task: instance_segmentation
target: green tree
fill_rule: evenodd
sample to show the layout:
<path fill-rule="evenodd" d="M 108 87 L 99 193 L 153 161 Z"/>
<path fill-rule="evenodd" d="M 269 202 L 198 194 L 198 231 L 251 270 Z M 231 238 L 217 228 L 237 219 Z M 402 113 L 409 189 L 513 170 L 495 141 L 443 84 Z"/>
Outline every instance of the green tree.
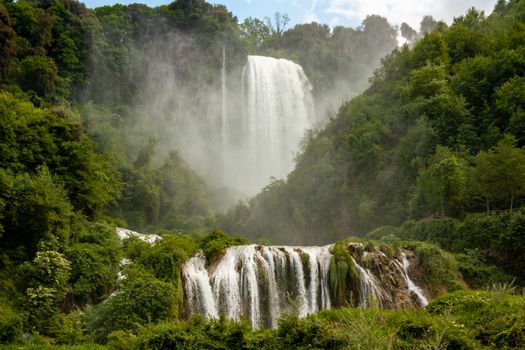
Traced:
<path fill-rule="evenodd" d="M 487 200 L 487 208 L 489 208 L 489 202 L 506 203 L 510 209 L 514 208 L 516 199 L 525 194 L 525 150 L 517 147 L 517 142 L 516 138 L 510 135 L 506 135 L 492 150 L 479 152 L 475 159 L 475 164 L 474 175 L 479 184 L 479 195 Z"/>
<path fill-rule="evenodd" d="M 278 37 L 280 36 L 284 33 L 285 29 L 288 24 L 290 20 L 290 18 L 287 13 L 283 13 L 277 12 L 273 14 L 273 19 L 270 17 L 266 17 L 265 16 L 264 21 L 269 29 L 272 36 L 273 35 Z"/>
<path fill-rule="evenodd" d="M 3 170 L 0 173 L 1 196 L 6 199 L 6 205 L 4 211 L 3 225 L 5 229 L 5 233 L 2 238 L 1 245 L 5 248 L 23 248 L 29 257 L 33 256 L 37 249 L 39 243 L 44 243 L 54 247 L 64 247 L 69 240 L 70 230 L 70 222 L 72 214 L 72 207 L 67 197 L 64 187 L 54 179 L 47 167 L 42 166 L 33 177 L 27 173 L 14 176 Z"/>
<path fill-rule="evenodd" d="M 435 154 L 426 168 L 421 169 L 418 175 L 415 190 L 415 202 L 419 201 L 426 210 L 423 214 L 428 214 L 429 210 L 440 212 L 442 216 L 449 214 L 462 215 L 467 193 L 467 169 L 463 160 L 447 148 L 442 146 L 437 146 Z"/>
<path fill-rule="evenodd" d="M 103 303 L 95 307 L 86 315 L 87 319 L 87 328 L 90 333 L 94 334 L 98 341 L 105 341 L 107 335 L 113 331 L 119 330 L 123 330 L 135 332 L 143 325 L 150 323 L 154 323 L 173 319 L 177 314 L 177 306 L 178 304 L 176 288 L 170 283 L 163 282 L 156 279 L 153 276 L 138 269 L 129 268 L 125 271 L 126 275 L 121 284 L 117 292 Z"/>
<path fill-rule="evenodd" d="M 122 254 L 122 245 L 115 233 L 115 228 L 110 225 L 99 223 L 83 223 L 81 231 L 83 233 L 75 232 L 75 243 L 70 245 L 66 251 L 66 255 L 71 264 L 71 272 L 69 281 L 71 284 L 71 306 L 82 306 L 87 303 L 96 304 L 100 302 L 114 290 Z"/>
<path fill-rule="evenodd" d="M 29 280 L 25 282 L 30 286 L 26 289 L 27 305 L 29 313 L 29 324 L 40 331 L 45 330 L 48 324 L 49 318 L 59 312 L 61 303 L 66 295 L 70 269 L 70 262 L 66 259 L 64 255 L 58 252 L 49 250 L 38 252 L 30 265 L 27 266 Z"/>
<path fill-rule="evenodd" d="M 257 18 L 247 17 L 240 25 L 240 35 L 242 40 L 244 40 L 245 44 L 251 52 L 256 52 L 263 47 L 263 45 L 270 36 L 271 35 L 271 31 L 267 24 L 263 21 Z"/>
<path fill-rule="evenodd" d="M 4 8 L 0 7 L 0 82 L 4 81 L 12 66 L 13 62 L 12 61 L 15 55 L 16 51 L 16 33 L 13 29 L 11 25 L 11 20 L 10 15 Z"/>
<path fill-rule="evenodd" d="M 43 98 L 48 100 L 56 96 L 57 89 L 59 82 L 58 70 L 54 61 L 50 58 L 43 56 L 28 56 L 19 63 L 18 81 L 20 85 L 25 91 L 32 92 Z"/>
<path fill-rule="evenodd" d="M 518 145 L 523 146 L 525 145 L 525 78 L 516 76 L 505 83 L 495 91 L 495 100 L 494 113 L 497 120 L 496 124 L 506 126 L 505 131 L 515 136 L 518 142 Z"/>

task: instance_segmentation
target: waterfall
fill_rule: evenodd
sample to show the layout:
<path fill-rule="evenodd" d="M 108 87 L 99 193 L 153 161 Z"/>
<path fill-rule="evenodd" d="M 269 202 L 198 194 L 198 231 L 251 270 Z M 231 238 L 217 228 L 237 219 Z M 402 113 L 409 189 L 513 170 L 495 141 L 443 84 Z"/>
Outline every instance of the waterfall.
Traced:
<path fill-rule="evenodd" d="M 205 268 L 206 258 L 201 256 L 191 258 L 185 265 L 185 267 L 182 272 L 183 278 L 186 282 L 184 286 L 188 298 L 187 302 L 191 313 L 198 313 L 202 314 L 207 318 L 216 318 L 218 315 L 215 305 L 215 303 L 210 285 L 208 273 Z"/>
<path fill-rule="evenodd" d="M 426 297 L 424 296 L 422 291 L 410 278 L 408 274 L 409 263 L 404 252 L 402 252 L 401 255 L 401 261 L 405 279 L 408 287 L 409 291 L 416 296 L 422 306 L 424 306 L 428 305 L 428 301 Z"/>
<path fill-rule="evenodd" d="M 225 126 L 232 125 L 224 128 L 227 154 L 235 156 L 235 162 L 226 167 L 229 172 L 225 177 L 248 193 L 255 193 L 268 184 L 271 177 L 284 178 L 293 168 L 294 155 L 299 149 L 300 142 L 306 130 L 312 127 L 311 117 L 313 113 L 313 102 L 311 94 L 312 87 L 301 66 L 289 60 L 258 56 L 248 56 L 247 63 L 242 72 L 242 118 L 235 120 L 229 120 L 236 117 L 234 112 L 224 122 Z"/>
<path fill-rule="evenodd" d="M 326 308 L 331 306 L 328 282 L 331 246 L 319 247 L 284 247 L 249 245 L 226 248 L 223 256 L 214 264 L 208 268 L 207 277 L 204 277 L 204 272 L 201 268 L 202 258 L 191 258 L 183 267 L 183 277 L 187 303 L 191 313 L 199 313 L 207 316 L 211 316 L 222 313 L 231 319 L 238 320 L 242 315 L 246 316 L 254 327 L 264 326 L 275 327 L 280 316 L 284 311 L 290 311 L 293 305 L 297 306 L 300 317 Z M 209 283 L 209 288 L 202 287 L 204 283 Z M 209 297 L 213 298 L 213 303 L 209 303 Z"/>
<path fill-rule="evenodd" d="M 360 277 L 359 282 L 360 289 L 359 300 L 359 306 L 364 307 L 369 307 L 377 303 L 377 306 L 382 306 L 382 294 L 375 277 L 371 271 L 363 267 L 356 263 L 354 259 L 352 259 L 356 267 Z"/>
<path fill-rule="evenodd" d="M 200 256 L 192 258 L 184 264 L 182 272 L 186 306 L 190 313 L 199 313 L 208 318 L 223 314 L 230 319 L 237 320 L 245 316 L 255 328 L 262 326 L 275 328 L 281 313 L 295 309 L 299 316 L 303 317 L 308 314 L 333 307 L 346 305 L 334 305 L 331 299 L 330 282 L 330 273 L 333 245 L 318 247 L 272 246 L 246 245 L 230 247 L 224 250 L 222 255 L 206 269 L 206 259 Z M 408 262 L 403 252 L 400 260 L 388 257 L 378 249 L 369 253 L 365 252 L 357 260 L 353 260 L 357 273 L 355 306 L 368 307 L 374 306 L 396 308 L 425 306 L 428 302 L 421 291 L 408 276 Z M 417 296 L 418 302 L 414 301 L 413 295 Z"/>

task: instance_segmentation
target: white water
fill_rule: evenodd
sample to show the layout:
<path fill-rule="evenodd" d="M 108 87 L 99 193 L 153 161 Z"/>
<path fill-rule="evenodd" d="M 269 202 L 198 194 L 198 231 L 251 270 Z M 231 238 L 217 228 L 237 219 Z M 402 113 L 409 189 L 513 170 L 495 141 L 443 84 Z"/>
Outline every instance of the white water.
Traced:
<path fill-rule="evenodd" d="M 414 294 L 418 299 L 422 307 L 423 306 L 424 307 L 428 305 L 428 301 L 426 297 L 424 295 L 422 291 L 410 278 L 408 273 L 409 263 L 404 252 L 402 252 L 401 255 L 402 268 L 403 268 L 405 278 L 410 292 Z"/>
<path fill-rule="evenodd" d="M 264 326 L 275 327 L 282 312 L 291 310 L 290 300 L 296 305 L 301 316 L 331 307 L 331 303 L 328 289 L 329 281 L 330 252 L 331 246 L 319 247 L 283 247 L 247 245 L 227 248 L 223 256 L 208 271 L 204 270 L 203 258 L 192 258 L 183 266 L 183 275 L 187 303 L 192 313 L 200 313 L 212 318 L 219 312 L 231 319 L 238 320 L 242 315 L 246 316 L 254 327 Z M 308 262 L 302 260 L 308 257 Z M 208 282 L 208 287 L 203 286 Z"/>
<path fill-rule="evenodd" d="M 205 268 L 206 258 L 201 256 L 190 258 L 189 264 L 188 262 L 182 272 L 183 273 L 183 277 L 186 282 L 184 286 L 186 294 L 188 297 L 188 304 L 190 308 L 190 312 L 203 314 L 207 318 L 216 318 L 218 315 L 209 280 L 208 274 Z"/>
<path fill-rule="evenodd" d="M 183 267 L 182 273 L 187 307 L 190 313 L 198 313 L 208 318 L 215 318 L 220 313 L 231 319 L 239 320 L 242 316 L 246 317 L 255 328 L 262 326 L 276 328 L 278 319 L 284 311 L 291 311 L 294 307 L 301 317 L 333 306 L 330 288 L 330 268 L 333 246 L 313 247 L 271 246 L 248 245 L 228 247 L 213 265 L 205 268 L 206 259 L 200 256 L 190 259 Z M 389 260 L 382 260 L 385 270 L 378 273 L 407 282 L 396 284 L 400 287 L 391 290 L 371 270 L 353 260 L 358 273 L 356 304 L 362 307 L 396 307 L 425 306 L 429 303 L 421 291 L 408 276 L 408 262 L 405 255 L 401 254 L 401 260 L 387 258 L 382 252 L 376 251 L 372 253 Z M 410 294 L 416 295 L 420 303 L 413 303 Z M 365 251 L 363 258 L 370 254 Z"/>
<path fill-rule="evenodd" d="M 148 243 L 152 244 L 158 241 L 162 240 L 162 237 L 155 234 L 144 234 L 133 231 L 128 229 L 122 228 L 117 227 L 116 230 L 118 236 L 120 240 L 129 239 L 127 238 L 135 237 L 139 239 Z"/>
<path fill-rule="evenodd" d="M 232 120 L 224 119 L 223 126 L 226 153 L 234 158 L 231 164 L 225 164 L 226 180 L 234 181 L 236 186 L 242 186 L 241 190 L 249 194 L 255 193 L 268 184 L 271 177 L 284 178 L 293 168 L 294 157 L 306 130 L 312 127 L 313 103 L 311 93 L 312 87 L 301 66 L 289 60 L 260 56 L 248 56 L 248 60 L 242 74 L 242 95 L 243 105 L 242 118 L 235 120 L 235 113 L 231 113 Z"/>

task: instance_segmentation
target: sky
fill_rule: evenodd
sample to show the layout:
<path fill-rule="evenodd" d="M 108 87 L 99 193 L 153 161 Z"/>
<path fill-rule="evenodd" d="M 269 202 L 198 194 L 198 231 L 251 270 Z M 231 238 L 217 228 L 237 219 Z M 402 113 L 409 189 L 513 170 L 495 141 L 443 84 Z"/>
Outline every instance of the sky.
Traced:
<path fill-rule="evenodd" d="M 306 23 L 314 21 L 332 26 L 341 25 L 352 27 L 358 27 L 366 16 L 370 14 L 376 14 L 386 17 L 392 25 L 398 25 L 405 21 L 415 29 L 419 29 L 419 24 L 423 16 L 431 15 L 437 20 L 443 20 L 449 24 L 452 22 L 453 18 L 464 14 L 471 7 L 483 10 L 488 15 L 492 10 L 497 0 L 207 0 L 216 4 L 223 4 L 241 21 L 248 17 L 263 18 L 267 16 L 271 17 L 276 12 L 287 13 L 291 19 L 288 27 L 301 23 Z M 152 7 L 173 2 L 170 0 L 83 0 L 88 7 L 94 7 L 119 3 L 126 4 L 140 2 Z"/>

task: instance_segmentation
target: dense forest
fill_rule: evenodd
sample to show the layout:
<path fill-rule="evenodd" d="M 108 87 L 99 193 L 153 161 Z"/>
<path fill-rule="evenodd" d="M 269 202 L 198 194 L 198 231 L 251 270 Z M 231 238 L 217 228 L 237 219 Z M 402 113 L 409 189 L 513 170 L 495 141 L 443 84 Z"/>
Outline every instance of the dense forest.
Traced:
<path fill-rule="evenodd" d="M 153 9 L 141 4 L 107 6 L 91 9 L 76 0 L 0 0 L 0 348 L 14 349 L 76 348 L 94 349 L 520 349 L 525 343 L 525 302 L 521 289 L 525 284 L 525 6 L 524 0 L 498 1 L 491 15 L 472 9 L 449 26 L 426 15 L 417 31 L 403 23 L 399 28 L 405 44 L 398 47 L 398 29 L 381 16 L 370 14 L 357 29 L 310 23 L 287 28 L 289 16 L 277 12 L 273 18 L 248 18 L 241 23 L 226 7 L 201 0 L 179 0 Z M 181 270 L 186 261 L 197 254 L 211 267 L 224 255 L 225 249 L 250 242 L 297 245 L 334 243 L 330 286 L 339 286 L 342 307 L 355 296 L 344 289 L 356 272 L 354 257 L 346 248 L 350 241 L 391 257 L 407 249 L 416 253 L 423 273 L 417 278 L 434 298 L 426 308 L 411 310 L 343 307 L 301 317 L 294 307 L 280 318 L 276 329 L 252 329 L 247 320 L 207 319 L 187 314 Z M 245 202 L 235 189 L 223 187 L 219 165 L 201 160 L 220 158 L 213 143 L 219 137 L 211 132 L 201 141 L 181 132 L 189 123 L 214 130 L 220 103 L 221 69 L 238 79 L 248 53 L 283 58 L 299 63 L 312 83 L 317 127 L 306 133 L 293 170 L 286 179 L 274 179 L 258 194 Z M 135 237 L 122 240 L 115 233 L 115 226 L 161 235 L 162 240 L 152 244 Z"/>

